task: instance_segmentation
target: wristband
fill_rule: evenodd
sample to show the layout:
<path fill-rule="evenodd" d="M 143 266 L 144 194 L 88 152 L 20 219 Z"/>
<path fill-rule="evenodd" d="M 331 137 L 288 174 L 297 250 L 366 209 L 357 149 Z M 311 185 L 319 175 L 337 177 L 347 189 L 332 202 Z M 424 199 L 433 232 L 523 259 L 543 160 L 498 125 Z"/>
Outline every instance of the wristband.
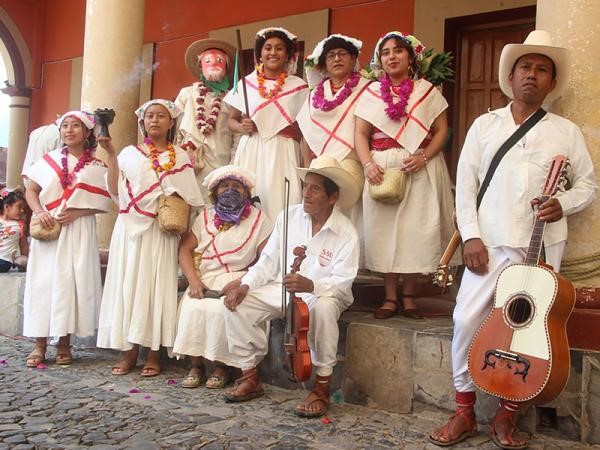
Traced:
<path fill-rule="evenodd" d="M 372 160 L 369 160 L 368 162 L 363 165 L 363 166 L 365 170 L 374 163 Z"/>
<path fill-rule="evenodd" d="M 428 161 L 428 159 L 425 154 L 424 150 L 422 150 L 421 149 L 420 154 L 422 157 L 424 161 L 425 165 L 427 165 Z"/>

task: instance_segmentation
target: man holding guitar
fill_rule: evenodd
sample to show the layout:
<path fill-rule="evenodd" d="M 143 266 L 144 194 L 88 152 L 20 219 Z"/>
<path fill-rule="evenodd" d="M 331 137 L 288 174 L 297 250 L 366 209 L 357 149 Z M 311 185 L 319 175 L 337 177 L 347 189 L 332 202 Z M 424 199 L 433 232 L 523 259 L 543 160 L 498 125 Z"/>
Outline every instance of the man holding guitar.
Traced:
<path fill-rule="evenodd" d="M 238 286 L 229 289 L 225 300 L 226 312 L 225 317 L 227 337 L 230 351 L 238 361 L 243 372 L 233 388 L 226 392 L 225 399 L 231 403 L 253 399 L 263 394 L 256 367 L 268 352 L 268 320 L 283 317 L 281 304 L 282 280 L 286 290 L 305 301 L 309 310 L 308 344 L 317 375 L 314 389 L 294 411 L 302 417 L 317 417 L 326 413 L 329 402 L 329 384 L 336 360 L 339 333 L 337 321 L 340 315 L 353 301 L 351 287 L 358 270 L 359 252 L 358 238 L 354 226 L 338 208 L 345 208 L 354 204 L 359 197 L 359 190 L 352 176 L 331 156 L 320 156 L 312 161 L 308 169 L 297 169 L 299 176 L 304 180 L 303 203 L 288 207 L 288 231 L 285 227 L 285 209 L 279 214 L 273 231 L 258 261 L 241 280 Z M 306 258 L 295 273 L 288 273 L 289 269 L 283 261 L 293 261 L 299 247 L 305 247 Z M 290 239 L 281 239 L 286 233 Z M 282 255 L 285 248 L 286 259 Z"/>
<path fill-rule="evenodd" d="M 558 272 L 567 237 L 566 216 L 581 211 L 595 199 L 596 181 L 591 160 L 581 132 L 572 122 L 541 109 L 542 105 L 558 98 L 566 86 L 570 60 L 569 50 L 553 45 L 549 33 L 537 29 L 529 35 L 523 44 L 508 44 L 503 48 L 499 65 L 499 81 L 502 92 L 513 100 L 508 106 L 486 113 L 475 120 L 467 135 L 458 163 L 456 204 L 458 225 L 464 244 L 463 257 L 466 268 L 457 298 L 454 313 L 454 333 L 452 345 L 453 379 L 456 392 L 457 409 L 444 426 L 436 429 L 430 434 L 430 441 L 441 446 L 453 445 L 476 433 L 475 404 L 475 386 L 468 373 L 468 354 L 471 341 L 492 306 L 494 291 L 500 272 L 509 265 L 524 261 L 535 217 L 547 223 L 544 238 L 545 259 Z M 490 427 L 490 436 L 499 447 L 510 449 L 525 448 L 529 442 L 516 436 L 516 419 L 521 403 L 502 400 Z M 549 161 L 558 154 L 569 159 L 572 169 L 570 188 L 541 203 L 536 198 L 545 179 Z"/>

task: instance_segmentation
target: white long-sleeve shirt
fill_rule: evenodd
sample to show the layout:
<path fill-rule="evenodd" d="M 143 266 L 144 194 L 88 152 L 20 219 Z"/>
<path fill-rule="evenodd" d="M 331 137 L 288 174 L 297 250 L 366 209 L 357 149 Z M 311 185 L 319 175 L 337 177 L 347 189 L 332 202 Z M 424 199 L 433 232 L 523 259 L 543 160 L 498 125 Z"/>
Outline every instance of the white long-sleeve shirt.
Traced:
<path fill-rule="evenodd" d="M 359 257 L 359 243 L 356 230 L 348 218 L 335 208 L 322 228 L 313 237 L 311 216 L 303 211 L 303 204 L 289 207 L 287 258 L 288 270 L 294 260 L 293 249 L 301 244 L 306 246 L 306 258 L 301 264 L 299 273 L 313 281 L 314 287 L 313 293 L 297 294 L 306 300 L 313 295 L 319 297 L 336 297 L 349 307 L 353 300 L 351 287 L 358 271 Z M 283 211 L 278 217 L 273 231 L 257 263 L 249 269 L 248 273 L 242 278 L 241 283 L 248 285 L 251 289 L 259 287 L 271 282 L 282 282 L 282 261 Z"/>
<path fill-rule="evenodd" d="M 567 191 L 557 193 L 556 197 L 562 206 L 564 217 L 558 221 L 547 224 L 544 239 L 546 246 L 567 240 L 567 225 L 566 216 L 581 211 L 594 200 L 597 185 L 592 162 L 581 132 L 575 123 L 551 113 L 546 114 L 503 158 L 495 172 L 478 211 L 476 207 L 477 193 L 493 157 L 500 147 L 517 128 L 509 106 L 492 111 L 477 118 L 469 130 L 458 162 L 456 193 L 457 222 L 463 241 L 474 238 L 481 238 L 486 245 L 492 247 L 506 246 L 525 249 L 529 244 L 534 221 L 534 212 L 529 201 L 541 194 L 551 158 L 562 153 L 568 158 L 572 167 L 571 188 Z"/>

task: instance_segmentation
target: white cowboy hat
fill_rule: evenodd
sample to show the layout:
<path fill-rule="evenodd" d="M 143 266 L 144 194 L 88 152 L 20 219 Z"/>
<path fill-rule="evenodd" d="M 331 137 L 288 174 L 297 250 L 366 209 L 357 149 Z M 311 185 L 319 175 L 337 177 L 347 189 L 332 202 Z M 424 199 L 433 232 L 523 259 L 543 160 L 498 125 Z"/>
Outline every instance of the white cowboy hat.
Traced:
<path fill-rule="evenodd" d="M 341 209 L 347 209 L 353 206 L 359 198 L 360 192 L 356 182 L 350 173 L 344 169 L 336 159 L 326 155 L 322 155 L 312 160 L 309 168 L 303 168 L 297 167 L 296 170 L 299 176 L 303 181 L 308 173 L 315 173 L 323 176 L 334 182 L 339 188 L 339 198 L 336 204 Z"/>
<path fill-rule="evenodd" d="M 548 93 L 544 101 L 546 103 L 551 103 L 561 95 L 567 84 L 570 62 L 570 51 L 566 48 L 553 45 L 551 36 L 549 32 L 542 30 L 534 30 L 528 35 L 523 44 L 506 44 L 502 50 L 499 62 L 499 82 L 502 92 L 508 97 L 512 99 L 513 95 L 512 89 L 509 83 L 509 76 L 513 68 L 516 61 L 522 56 L 528 54 L 541 54 L 551 59 L 554 63 L 556 71 L 556 83 L 554 89 Z"/>

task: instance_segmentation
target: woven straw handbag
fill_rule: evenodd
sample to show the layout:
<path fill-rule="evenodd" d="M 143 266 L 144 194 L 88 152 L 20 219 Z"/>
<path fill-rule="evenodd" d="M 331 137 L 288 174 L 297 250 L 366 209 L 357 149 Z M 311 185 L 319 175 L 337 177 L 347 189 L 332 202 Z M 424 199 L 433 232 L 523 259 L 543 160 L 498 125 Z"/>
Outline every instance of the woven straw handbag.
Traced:
<path fill-rule="evenodd" d="M 377 201 L 388 204 L 400 203 L 403 199 L 405 194 L 407 178 L 407 174 L 399 168 L 386 168 L 384 171 L 384 179 L 382 183 L 378 185 L 369 184 L 369 194 L 371 198 Z"/>
<path fill-rule="evenodd" d="M 30 233 L 31 237 L 41 241 L 50 241 L 58 239 L 61 229 L 60 223 L 53 219 L 53 226 L 49 228 L 44 227 L 38 217 L 32 217 L 30 224 Z"/>
<path fill-rule="evenodd" d="M 166 234 L 175 235 L 181 235 L 187 231 L 190 211 L 190 207 L 184 199 L 175 194 L 171 195 L 161 195 L 158 200 L 158 215 L 157 217 L 160 230 Z"/>

